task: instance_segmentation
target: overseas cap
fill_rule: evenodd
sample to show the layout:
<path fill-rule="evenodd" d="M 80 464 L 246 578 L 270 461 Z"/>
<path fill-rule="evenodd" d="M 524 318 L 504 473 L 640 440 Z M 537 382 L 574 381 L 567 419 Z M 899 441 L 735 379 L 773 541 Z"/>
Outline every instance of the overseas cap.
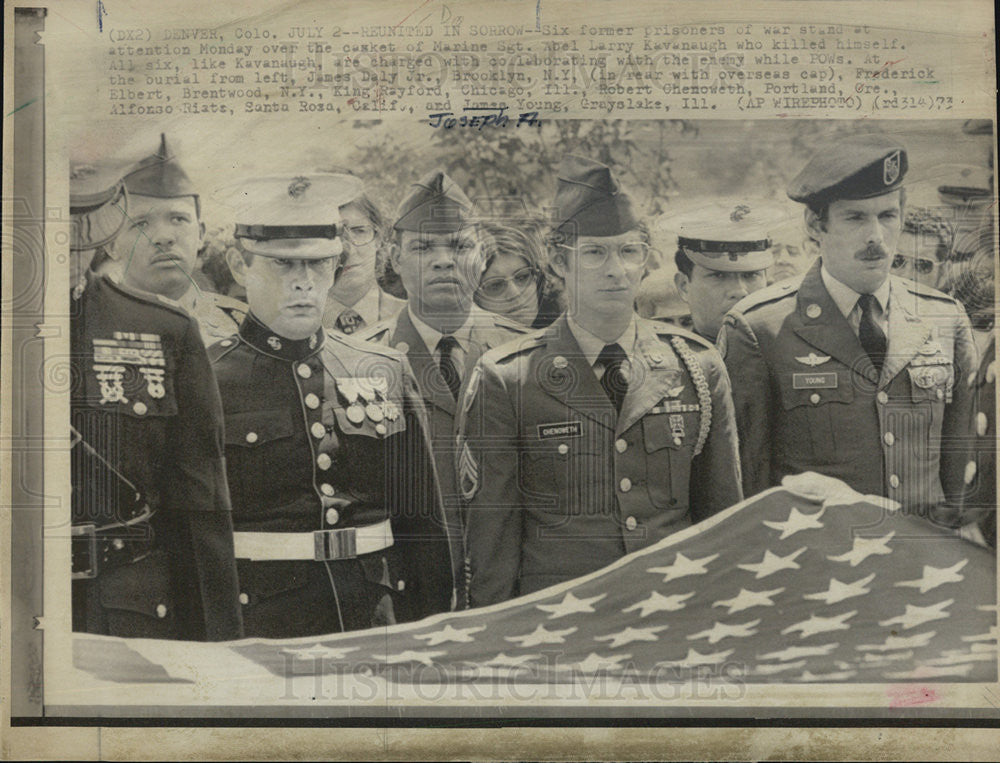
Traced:
<path fill-rule="evenodd" d="M 473 225 L 473 204 L 459 186 L 440 168 L 428 173 L 410 186 L 410 190 L 397 209 L 395 230 L 402 231 L 441 233 L 451 233 Z"/>
<path fill-rule="evenodd" d="M 245 251 L 270 257 L 305 259 L 321 259 L 340 255 L 343 250 L 340 232 L 339 207 L 355 199 L 362 190 L 362 183 L 358 178 L 345 174 L 322 173 L 294 177 L 285 175 L 250 179 L 240 184 L 232 204 L 236 209 L 235 237 L 239 238 Z"/>
<path fill-rule="evenodd" d="M 638 228 L 640 223 L 634 213 L 630 198 L 621 188 L 609 167 L 599 162 L 580 156 L 571 154 L 564 157 L 558 173 L 553 228 L 558 231 L 576 235 L 599 236 L 615 236 Z"/>
<path fill-rule="evenodd" d="M 191 195 L 197 199 L 198 195 L 188 176 L 167 147 L 165 134 L 161 134 L 161 143 L 157 152 L 142 159 L 128 172 L 124 179 L 128 193 L 160 198 L 171 198 Z"/>
<path fill-rule="evenodd" d="M 890 137 L 878 134 L 863 134 L 840 140 L 816 154 L 788 186 L 787 193 L 792 200 L 813 206 L 818 206 L 842 199 L 866 199 L 887 194 L 900 186 L 908 168 L 907 153 L 902 145 Z"/>
<path fill-rule="evenodd" d="M 788 217 L 782 204 L 769 199 L 745 197 L 712 201 L 692 205 L 687 212 L 672 217 L 666 226 L 676 231 L 678 245 L 693 263 L 711 270 L 729 272 L 749 272 L 765 269 L 773 265 L 772 234 L 787 224 Z"/>

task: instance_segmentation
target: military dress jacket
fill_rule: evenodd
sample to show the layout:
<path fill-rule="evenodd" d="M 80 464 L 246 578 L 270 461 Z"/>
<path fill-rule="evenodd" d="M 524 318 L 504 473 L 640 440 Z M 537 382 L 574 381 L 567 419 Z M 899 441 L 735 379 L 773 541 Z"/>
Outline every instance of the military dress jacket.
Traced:
<path fill-rule="evenodd" d="M 842 480 L 860 493 L 887 496 L 913 512 L 932 512 L 960 499 L 968 453 L 971 413 L 969 380 L 976 368 L 976 352 L 969 322 L 961 306 L 950 296 L 908 280 L 890 276 L 887 357 L 878 375 L 852 328 L 824 286 L 819 259 L 801 279 L 781 282 L 744 298 L 728 313 L 718 342 L 731 376 L 740 438 L 744 491 L 748 496 L 780 483 L 785 475 L 813 471 Z"/>
<path fill-rule="evenodd" d="M 380 323 L 358 333 L 359 338 L 388 345 L 406 354 L 414 373 L 429 416 L 433 452 L 447 519 L 453 535 L 461 539 L 464 531 L 455 468 L 456 457 L 455 432 L 457 403 L 450 391 L 432 351 L 428 349 L 414 324 L 407 309 L 403 309 L 392 320 Z M 526 334 L 528 330 L 520 324 L 473 305 L 470 315 L 472 323 L 470 344 L 461 373 L 464 387 L 480 357 L 487 351 Z M 461 542 L 453 547 L 453 563 L 460 588 L 465 578 L 464 567 L 464 551 Z M 459 602 L 465 602 L 464 590 L 459 590 Z"/>
<path fill-rule="evenodd" d="M 234 335 L 237 331 L 240 324 L 249 311 L 249 307 L 244 302 L 228 296 L 212 292 L 202 291 L 196 295 L 193 305 L 189 311 L 199 324 L 204 342 L 209 345 L 221 339 Z"/>
<path fill-rule="evenodd" d="M 714 346 L 688 331 L 637 317 L 637 337 L 621 414 L 617 414 L 571 331 L 564 314 L 549 327 L 483 355 L 463 399 L 458 468 L 463 500 L 467 508 L 467 549 L 471 571 L 470 598 L 473 606 L 492 604 L 592 572 L 742 500 L 737 445 L 728 374 Z"/>
<path fill-rule="evenodd" d="M 290 637 L 368 627 L 449 610 L 453 606 L 454 586 L 450 547 L 426 433 L 424 408 L 403 355 L 320 328 L 311 338 L 297 341 L 275 335 L 250 313 L 237 334 L 210 347 L 222 397 L 226 424 L 226 460 L 232 495 L 240 585 L 247 635 Z M 391 525 L 392 546 L 335 560 L 299 559 L 257 561 L 241 557 L 240 535 L 250 533 L 311 534 L 326 543 L 324 531 L 377 526 L 387 520 Z M 391 616 L 385 616 L 385 598 L 391 603 Z"/>
<path fill-rule="evenodd" d="M 96 575 L 73 580 L 74 629 L 123 637 L 223 640 L 242 637 L 228 489 L 225 481 L 222 408 L 215 380 L 196 322 L 179 308 L 90 273 L 86 287 L 76 291 L 71 322 L 71 422 L 75 431 L 72 457 L 74 548 L 91 544 L 80 565 Z M 125 527 L 148 508 L 153 517 Z"/>

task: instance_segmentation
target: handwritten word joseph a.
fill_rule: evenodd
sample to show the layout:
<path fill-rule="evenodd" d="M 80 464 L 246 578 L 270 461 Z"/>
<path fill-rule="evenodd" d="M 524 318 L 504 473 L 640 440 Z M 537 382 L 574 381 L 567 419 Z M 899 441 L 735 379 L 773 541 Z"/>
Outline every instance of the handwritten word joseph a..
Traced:
<path fill-rule="evenodd" d="M 441 128 L 450 129 L 456 127 L 468 127 L 480 130 L 486 127 L 507 127 L 511 119 L 505 114 L 506 106 L 499 107 L 464 107 L 463 112 L 481 112 L 457 115 L 453 112 L 443 112 L 428 114 L 428 123 L 433 128 Z M 539 117 L 537 111 L 530 111 L 519 114 L 515 127 L 528 126 L 541 126 L 542 121 Z"/>

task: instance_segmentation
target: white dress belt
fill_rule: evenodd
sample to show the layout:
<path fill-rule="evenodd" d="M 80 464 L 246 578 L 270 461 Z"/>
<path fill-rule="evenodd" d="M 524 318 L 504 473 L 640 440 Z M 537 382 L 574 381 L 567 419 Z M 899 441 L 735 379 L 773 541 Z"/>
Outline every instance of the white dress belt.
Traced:
<path fill-rule="evenodd" d="M 390 519 L 369 526 L 341 528 L 298 533 L 254 532 L 237 531 L 233 535 L 236 558 L 254 561 L 325 561 L 349 559 L 383 550 L 392 546 L 394 542 Z"/>

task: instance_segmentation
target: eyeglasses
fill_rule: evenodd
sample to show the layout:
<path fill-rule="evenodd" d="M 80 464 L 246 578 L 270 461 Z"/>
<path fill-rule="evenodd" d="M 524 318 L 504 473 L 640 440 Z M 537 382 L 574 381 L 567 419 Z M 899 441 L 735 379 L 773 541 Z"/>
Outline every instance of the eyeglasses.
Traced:
<path fill-rule="evenodd" d="M 929 275 L 934 269 L 936 264 L 933 260 L 925 258 L 919 258 L 897 253 L 894 257 L 890 267 L 897 270 L 902 269 L 911 260 L 914 264 L 915 272 L 921 275 Z"/>
<path fill-rule="evenodd" d="M 516 297 L 524 293 L 527 288 L 535 283 L 538 271 L 531 267 L 525 267 L 518 270 L 508 277 L 494 277 L 482 281 L 476 292 L 482 297 L 492 300 L 499 300 L 508 294 L 513 286 L 513 293 L 509 296 Z"/>
<path fill-rule="evenodd" d="M 607 261 L 612 250 L 603 244 L 586 243 L 573 247 L 563 244 L 559 245 L 569 249 L 576 249 L 579 263 L 582 268 L 593 269 L 603 266 Z M 618 254 L 625 268 L 630 269 L 635 269 L 644 265 L 648 259 L 651 249 L 649 245 L 643 242 L 626 242 L 617 247 Z"/>
<path fill-rule="evenodd" d="M 344 237 L 351 245 L 358 246 L 363 246 L 372 242 L 376 236 L 376 230 L 374 226 L 367 224 L 352 226 L 346 226 L 343 230 Z"/>

